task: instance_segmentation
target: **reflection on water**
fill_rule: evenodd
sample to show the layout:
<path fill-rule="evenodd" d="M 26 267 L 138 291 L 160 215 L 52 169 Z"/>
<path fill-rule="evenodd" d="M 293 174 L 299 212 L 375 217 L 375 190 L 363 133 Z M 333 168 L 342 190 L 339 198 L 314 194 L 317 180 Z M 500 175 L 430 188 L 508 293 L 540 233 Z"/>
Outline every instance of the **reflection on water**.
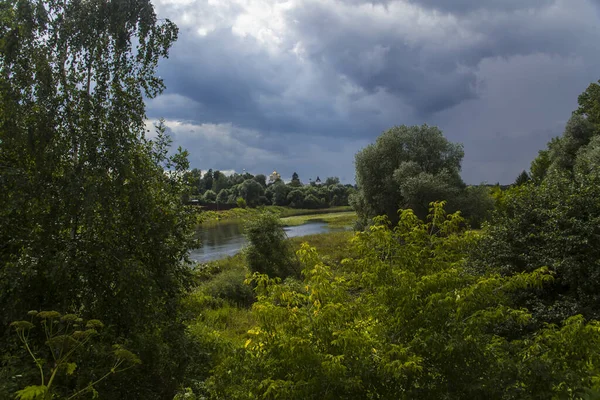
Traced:
<path fill-rule="evenodd" d="M 242 225 L 238 223 L 224 223 L 206 227 L 202 227 L 196 232 L 203 246 L 190 252 L 190 259 L 199 262 L 205 262 L 233 255 L 239 252 L 243 247 L 247 243 L 242 231 Z M 313 221 L 302 225 L 284 228 L 288 237 L 296 237 L 321 233 L 328 232 L 329 228 L 325 222 Z"/>

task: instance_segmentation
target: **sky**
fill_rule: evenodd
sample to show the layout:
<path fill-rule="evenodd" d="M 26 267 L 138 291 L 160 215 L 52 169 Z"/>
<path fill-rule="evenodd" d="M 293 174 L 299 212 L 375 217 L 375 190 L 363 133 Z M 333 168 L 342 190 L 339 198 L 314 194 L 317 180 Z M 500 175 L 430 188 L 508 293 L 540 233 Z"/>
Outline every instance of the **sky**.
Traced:
<path fill-rule="evenodd" d="M 163 94 L 146 102 L 149 120 L 165 119 L 175 145 L 189 150 L 191 167 L 268 174 L 276 169 L 286 181 L 296 171 L 304 182 L 317 177 L 337 176 L 345 183 L 354 183 L 354 155 L 393 125 L 437 125 L 450 141 L 464 144 L 462 176 L 466 183 L 511 183 L 552 137 L 560 135 L 577 102 L 577 96 L 600 77 L 600 0 L 168 0 L 153 0 L 159 18 L 167 18 L 179 25 L 179 38 L 157 70 L 167 87 Z"/>

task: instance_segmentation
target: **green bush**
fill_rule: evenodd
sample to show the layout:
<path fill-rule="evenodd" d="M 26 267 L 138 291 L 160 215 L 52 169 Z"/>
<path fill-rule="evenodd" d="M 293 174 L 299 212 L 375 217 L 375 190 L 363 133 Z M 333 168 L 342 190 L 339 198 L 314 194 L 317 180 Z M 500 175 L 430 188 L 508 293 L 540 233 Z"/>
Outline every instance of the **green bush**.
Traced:
<path fill-rule="evenodd" d="M 200 288 L 206 294 L 218 299 L 222 299 L 240 307 L 249 307 L 254 301 L 254 294 L 250 286 L 244 283 L 246 278 L 247 270 L 242 265 L 238 267 L 227 269 L 217 274 L 210 280 L 204 283 Z"/>
<path fill-rule="evenodd" d="M 207 203 L 213 203 L 216 201 L 217 197 L 217 196 L 215 192 L 211 190 L 207 190 L 204 194 L 203 196 L 203 200 Z"/>
<path fill-rule="evenodd" d="M 246 208 L 247 206 L 246 200 L 243 199 L 245 198 L 239 197 L 238 197 L 236 201 L 237 206 L 240 208 Z"/>
<path fill-rule="evenodd" d="M 576 174 L 572 177 L 565 173 L 553 173 L 539 185 L 527 184 L 511 189 L 504 194 L 501 207 L 496 212 L 490 223 L 484 230 L 482 239 L 469 259 L 474 269 L 486 272 L 498 272 L 506 276 L 530 271 L 547 266 L 555 276 L 555 282 L 543 289 L 531 289 L 522 294 L 524 305 L 536 310 L 536 315 L 544 321 L 558 322 L 579 312 L 588 318 L 600 318 L 600 203 L 600 177 Z"/>
<path fill-rule="evenodd" d="M 287 237 L 278 216 L 268 213 L 263 213 L 251 219 L 246 223 L 244 231 L 250 245 L 245 250 L 246 261 L 251 272 L 256 272 L 267 275 L 274 278 L 277 277 L 283 279 L 289 276 L 299 276 L 299 264 L 295 258 L 288 242 Z"/>

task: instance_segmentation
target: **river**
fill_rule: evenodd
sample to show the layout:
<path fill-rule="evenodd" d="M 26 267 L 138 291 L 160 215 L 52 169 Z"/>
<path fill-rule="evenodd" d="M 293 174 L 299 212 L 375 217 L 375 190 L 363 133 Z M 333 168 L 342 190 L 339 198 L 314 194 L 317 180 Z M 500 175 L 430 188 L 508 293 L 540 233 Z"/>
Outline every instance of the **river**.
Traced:
<path fill-rule="evenodd" d="M 198 231 L 198 235 L 202 243 L 201 247 L 191 251 L 190 256 L 191 260 L 199 262 L 206 262 L 233 255 L 241 251 L 246 243 L 246 240 L 242 232 L 242 225 L 238 223 L 222 223 L 207 227 L 201 227 Z M 331 231 L 326 222 L 318 221 L 311 221 L 302 225 L 286 227 L 284 229 L 288 237 L 296 237 L 328 232 Z"/>

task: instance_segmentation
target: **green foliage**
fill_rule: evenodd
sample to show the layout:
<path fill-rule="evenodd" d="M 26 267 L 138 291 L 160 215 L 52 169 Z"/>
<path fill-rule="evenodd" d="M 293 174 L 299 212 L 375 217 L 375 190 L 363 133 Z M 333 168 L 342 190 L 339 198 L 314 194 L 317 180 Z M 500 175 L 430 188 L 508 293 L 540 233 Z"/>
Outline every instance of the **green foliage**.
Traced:
<path fill-rule="evenodd" d="M 290 249 L 285 232 L 278 216 L 272 214 L 264 213 L 248 221 L 245 226 L 244 231 L 250 245 L 245 250 L 247 264 L 250 271 L 268 275 L 273 278 L 279 278 L 284 279 L 290 276 L 297 276 L 299 271 L 299 267 Z"/>
<path fill-rule="evenodd" d="M 287 197 L 287 202 L 289 203 L 290 207 L 297 208 L 303 208 L 304 204 L 304 195 L 302 191 L 297 189 L 293 189 L 295 190 L 290 191 Z"/>
<path fill-rule="evenodd" d="M 297 173 L 295 172 L 294 172 L 291 179 L 290 184 L 290 186 L 294 187 L 298 187 L 302 185 L 302 184 Z"/>
<path fill-rule="evenodd" d="M 336 185 L 340 184 L 340 181 L 338 177 L 327 177 L 324 183 L 325 186 L 329 186 Z"/>
<path fill-rule="evenodd" d="M 553 141 L 549 145 L 549 158 L 551 162 L 549 169 L 550 171 L 565 172 L 572 172 L 577 155 L 581 148 L 586 146 L 597 132 L 593 124 L 583 116 L 573 115 L 567 123 L 563 136 Z"/>
<path fill-rule="evenodd" d="M 505 193 L 502 207 L 495 214 L 472 258 L 472 262 L 475 267 L 510 274 L 532 271 L 547 266 L 556 276 L 555 283 L 543 290 L 523 295 L 523 303 L 536 310 L 542 320 L 559 322 L 576 313 L 581 313 L 588 318 L 598 318 L 600 279 L 600 245 L 598 231 L 600 220 L 600 178 L 596 175 L 576 175 L 572 178 L 565 174 L 561 175 L 556 174 L 539 185 L 526 185 L 514 188 Z"/>
<path fill-rule="evenodd" d="M 242 209 L 247 207 L 247 204 L 245 199 L 241 197 L 239 197 L 238 199 L 237 197 L 236 203 L 239 208 L 243 208 Z"/>
<path fill-rule="evenodd" d="M 479 185 L 477 186 L 467 186 L 464 190 L 460 191 L 454 201 L 454 205 L 453 209 L 460 210 L 461 214 L 465 216 L 467 221 L 472 228 L 477 229 L 481 227 L 483 223 L 489 219 L 494 209 L 498 204 L 498 198 L 493 196 L 494 194 L 490 188 L 484 185 Z M 501 195 L 501 189 L 500 193 L 495 192 L 496 196 Z"/>
<path fill-rule="evenodd" d="M 320 208 L 322 205 L 321 201 L 314 195 L 313 194 L 309 194 L 303 199 L 302 203 L 305 208 L 312 209 Z"/>
<path fill-rule="evenodd" d="M 216 198 L 216 202 L 220 204 L 224 204 L 228 203 L 228 199 L 231 194 L 231 192 L 227 189 L 222 189 L 218 194 Z"/>
<path fill-rule="evenodd" d="M 538 157 L 531 163 L 531 179 L 537 184 L 541 183 L 546 178 L 555 174 L 572 174 L 575 167 L 576 161 L 580 154 L 586 152 L 588 148 L 598 147 L 594 139 L 600 132 L 600 125 L 592 123 L 590 119 L 585 116 L 576 113 L 567 122 L 563 136 L 554 138 L 548 143 L 546 150 L 540 150 Z"/>
<path fill-rule="evenodd" d="M 257 207 L 260 203 L 260 197 L 264 195 L 264 189 L 262 185 L 253 179 L 248 179 L 241 184 L 240 191 L 241 196 L 245 200 L 247 205 L 251 207 Z"/>
<path fill-rule="evenodd" d="M 159 95 L 165 86 L 155 72 L 159 60 L 166 56 L 178 33 L 177 27 L 168 20 L 158 20 L 150 1 L 50 1 L 6 0 L 0 7 L 0 66 L 0 228 L 0 321 L 5 327 L 32 308 L 76 310 L 85 318 L 100 316 L 109 329 L 104 332 L 113 342 L 122 342 L 138 354 L 144 363 L 130 373 L 116 376 L 109 387 L 102 383 L 102 392 L 108 398 L 158 398 L 173 395 L 182 360 L 173 360 L 183 349 L 183 327 L 178 320 L 178 303 L 185 290 L 190 270 L 185 262 L 192 239 L 193 214 L 180 204 L 188 183 L 182 178 L 188 168 L 185 150 L 169 156 L 169 141 L 164 123 L 159 123 L 157 136 L 151 141 L 146 139 L 146 118 L 143 100 Z M 0 335 L 0 347 L 12 353 L 5 331 Z M 82 363 L 77 372 L 90 375 Z"/>
<path fill-rule="evenodd" d="M 536 183 L 540 183 L 545 177 L 550 167 L 551 162 L 549 152 L 548 150 L 540 150 L 537 157 L 532 161 L 530 168 L 530 176 L 532 181 Z"/>
<path fill-rule="evenodd" d="M 92 344 L 92 339 L 98 337 L 98 331 L 105 326 L 100 320 L 90 320 L 86 322 L 75 314 L 62 315 L 55 311 L 29 311 L 30 321 L 13 321 L 10 326 L 15 330 L 18 338 L 38 369 L 39 373 L 39 385 L 30 385 L 16 392 L 16 398 L 22 400 L 42 400 L 54 398 L 59 396 L 70 399 L 78 397 L 89 392 L 97 393 L 96 388 L 101 382 L 113 375 L 127 370 L 141 363 L 137 356 L 119 345 L 113 345 L 113 350 L 109 353 L 104 349 L 105 359 L 112 359 L 107 366 L 95 366 L 91 368 L 93 378 L 83 382 L 75 376 L 78 365 L 75 361 L 80 359 L 79 353 L 101 350 L 102 344 Z M 35 327 L 39 332 L 33 332 Z"/>
<path fill-rule="evenodd" d="M 305 242 L 310 246 L 314 247 L 318 250 L 324 262 L 336 269 L 341 263 L 343 259 L 349 258 L 352 253 L 350 241 L 354 234 L 352 231 L 345 230 L 343 231 L 339 231 L 289 238 L 292 248 L 296 251 L 300 249 Z"/>
<path fill-rule="evenodd" d="M 29 386 L 23 389 L 16 392 L 16 399 L 21 400 L 35 400 L 37 399 L 42 400 L 48 397 L 48 388 L 44 385 L 39 386 L 35 385 L 33 386 Z"/>
<path fill-rule="evenodd" d="M 266 176 L 263 174 L 257 174 L 259 175 L 255 175 L 252 179 L 259 183 L 263 188 L 266 188 L 267 185 L 266 180 Z"/>
<path fill-rule="evenodd" d="M 274 183 L 267 188 L 266 193 L 268 197 L 270 194 L 271 201 L 273 205 L 283 206 L 287 205 L 287 198 L 289 191 L 289 187 L 279 180 Z"/>
<path fill-rule="evenodd" d="M 413 162 L 404 162 L 394 173 L 394 182 L 400 189 L 403 201 L 401 204 L 403 208 L 410 208 L 420 218 L 425 218 L 428 213 L 429 203 L 438 200 L 453 200 L 457 198 L 460 192 L 459 188 L 455 186 L 453 182 L 455 178 L 445 171 L 442 171 L 437 174 L 423 172 L 419 166 Z"/>
<path fill-rule="evenodd" d="M 248 307 L 253 303 L 255 298 L 252 289 L 244 283 L 248 270 L 242 265 L 238 265 L 231 268 L 226 269 L 215 275 L 207 282 L 200 286 L 199 290 L 201 290 L 207 295 L 213 298 L 225 300 L 239 307 Z"/>
<path fill-rule="evenodd" d="M 213 203 L 216 201 L 217 197 L 216 193 L 215 192 L 211 190 L 208 190 L 204 193 L 203 198 L 204 202 L 209 203 Z"/>
<path fill-rule="evenodd" d="M 597 83 L 591 83 L 588 87 L 578 98 L 579 108 L 573 113 L 576 115 L 581 115 L 586 117 L 590 122 L 596 126 L 596 129 L 600 128 L 600 81 Z"/>
<path fill-rule="evenodd" d="M 592 138 L 589 144 L 579 150 L 576 160 L 575 159 L 574 171 L 576 175 L 597 175 L 599 171 L 600 161 L 600 135 Z"/>
<path fill-rule="evenodd" d="M 297 253 L 305 266 L 303 282 L 289 281 L 284 283 L 257 273 L 252 277 L 258 298 L 252 309 L 257 326 L 249 330 L 244 346 L 221 358 L 205 387 L 213 398 L 255 399 L 296 398 L 310 399 L 371 398 L 427 399 L 438 398 L 573 398 L 594 387 L 599 371 L 600 332 L 597 323 L 586 323 L 582 317 L 574 317 L 559 325 L 549 325 L 530 333 L 531 313 L 513 304 L 513 293 L 530 287 L 543 288 L 554 280 L 546 268 L 507 276 L 496 274 L 474 275 L 463 267 L 465 257 L 477 240 L 477 234 L 460 231 L 464 223 L 458 214 L 445 215 L 441 204 L 434 204 L 427 222 L 422 222 L 409 210 L 402 212 L 397 226 L 392 230 L 386 217 L 377 217 L 368 231 L 356 234 L 352 242 L 351 258 L 344 260 L 342 267 L 335 269 L 323 262 L 314 249 L 306 245 Z"/>
<path fill-rule="evenodd" d="M 517 177 L 514 183 L 515 186 L 520 186 L 525 184 L 531 180 L 531 179 L 527 171 L 523 170 Z"/>
<path fill-rule="evenodd" d="M 379 136 L 375 143 L 368 146 L 356 154 L 356 176 L 359 192 L 349 200 L 359 215 L 360 224 L 365 227 L 371 218 L 378 215 L 386 215 L 393 225 L 399 222 L 397 208 L 412 209 L 419 218 L 425 218 L 428 212 L 429 202 L 447 200 L 450 209 L 455 210 L 461 203 L 461 197 L 466 186 L 462 181 L 459 174 L 463 155 L 462 145 L 450 143 L 437 127 L 423 126 L 405 126 L 393 127 Z M 477 211 L 489 205 L 489 200 L 472 208 Z M 488 210 L 484 210 L 482 215 L 474 215 L 474 219 L 481 220 Z M 476 196 L 473 201 L 482 199 Z"/>
<path fill-rule="evenodd" d="M 313 181 L 310 185 L 303 185 L 299 179 L 293 179 L 289 184 L 285 184 L 281 179 L 275 179 L 267 185 L 267 177 L 262 174 L 254 175 L 247 173 L 242 175 L 234 174 L 228 177 L 219 171 L 209 170 L 202 178 L 201 171 L 193 169 L 184 173 L 183 179 L 188 188 L 187 196 L 184 200 L 191 198 L 197 200 L 202 204 L 211 204 L 215 202 L 214 197 L 210 191 L 217 193 L 216 200 L 219 204 L 234 204 L 239 196 L 244 198 L 249 207 L 253 207 L 266 205 L 289 206 L 296 208 L 324 208 L 332 206 L 342 206 L 348 204 L 348 198 L 354 189 L 351 185 L 342 185 L 336 177 L 329 178 L 322 186 Z M 291 191 L 298 191 L 291 197 L 287 197 Z"/>
<path fill-rule="evenodd" d="M 212 190 L 214 182 L 214 174 L 212 169 L 209 169 L 204 175 L 201 183 L 203 184 L 204 188 L 204 190 Z"/>

